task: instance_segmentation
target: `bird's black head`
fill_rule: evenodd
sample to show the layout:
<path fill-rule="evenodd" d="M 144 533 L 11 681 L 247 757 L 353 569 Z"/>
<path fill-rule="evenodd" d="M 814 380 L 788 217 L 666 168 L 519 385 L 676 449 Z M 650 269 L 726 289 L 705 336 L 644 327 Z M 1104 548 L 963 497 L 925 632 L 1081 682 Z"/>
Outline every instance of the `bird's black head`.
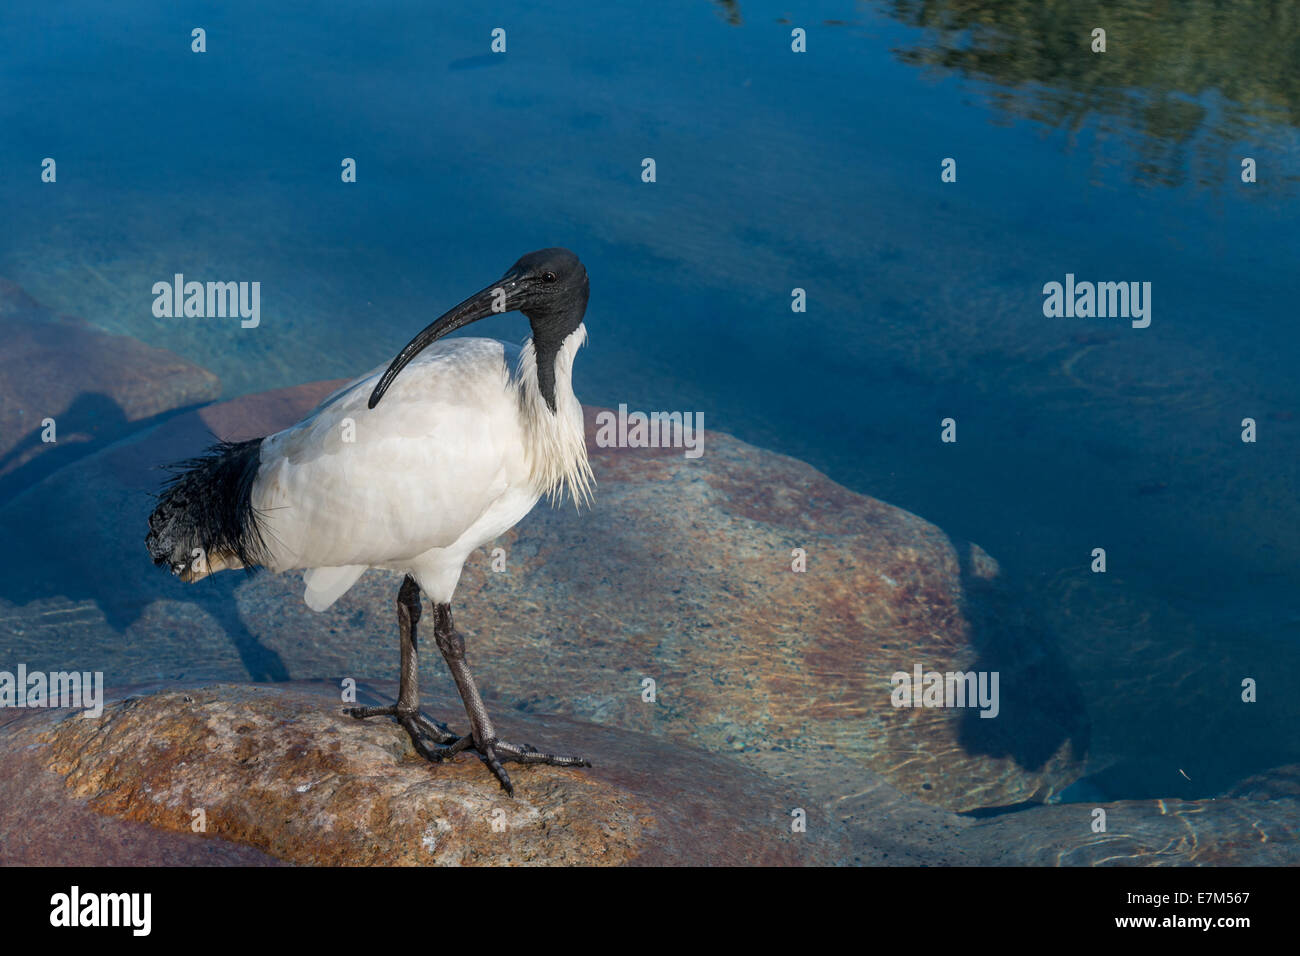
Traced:
<path fill-rule="evenodd" d="M 552 351 L 583 321 L 589 294 L 589 282 L 586 269 L 576 255 L 567 249 L 557 247 L 537 251 L 521 257 L 503 277 L 502 285 L 510 288 L 514 295 L 507 294 L 507 302 L 529 318 L 535 347 L 540 355 Z"/>
<path fill-rule="evenodd" d="M 578 257 L 567 249 L 556 247 L 532 252 L 522 257 L 495 283 L 460 303 L 423 330 L 405 346 L 382 376 L 372 392 L 367 406 L 374 408 L 397 375 L 419 352 L 450 332 L 494 314 L 518 310 L 528 318 L 532 327 L 534 346 L 539 357 L 554 354 L 567 336 L 577 329 L 584 317 L 589 291 L 587 272 Z"/>

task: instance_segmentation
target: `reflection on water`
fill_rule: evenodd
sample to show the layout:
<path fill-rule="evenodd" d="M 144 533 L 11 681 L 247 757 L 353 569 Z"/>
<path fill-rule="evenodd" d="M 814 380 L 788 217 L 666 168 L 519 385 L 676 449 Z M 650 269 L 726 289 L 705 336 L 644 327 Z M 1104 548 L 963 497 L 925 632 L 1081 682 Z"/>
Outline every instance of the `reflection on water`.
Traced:
<path fill-rule="evenodd" d="M 1088 124 L 1100 134 L 1126 136 L 1135 151 L 1131 172 L 1135 178 L 1175 186 L 1189 179 L 1221 186 L 1233 160 L 1228 150 L 1277 124 L 1300 126 L 1300 6 L 1288 0 L 1188 0 L 1155 6 L 1144 0 L 1080 0 L 1068 3 L 1044 3 L 1039 0 L 883 0 L 882 7 L 901 22 L 926 29 L 925 42 L 899 51 L 905 62 L 997 85 L 989 99 L 997 110 L 1076 133 Z M 1102 54 L 1081 56 L 1080 50 L 1092 50 L 1093 30 L 1104 29 L 1107 47 Z M 1281 171 L 1287 182 L 1297 182 L 1292 155 L 1292 171 Z"/>

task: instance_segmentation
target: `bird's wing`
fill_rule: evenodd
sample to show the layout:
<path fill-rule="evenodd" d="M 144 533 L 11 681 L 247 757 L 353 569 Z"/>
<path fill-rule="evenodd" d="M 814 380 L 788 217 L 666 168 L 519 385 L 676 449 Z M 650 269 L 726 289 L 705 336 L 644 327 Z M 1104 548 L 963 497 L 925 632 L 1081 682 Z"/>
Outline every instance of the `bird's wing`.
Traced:
<path fill-rule="evenodd" d="M 528 481 L 517 401 L 502 343 L 487 339 L 460 338 L 440 342 L 420 355 L 400 374 L 375 410 L 366 405 L 381 369 L 343 389 L 302 422 L 263 440 L 252 502 L 261 515 L 272 570 L 390 565 L 437 548 L 450 547 L 503 493 Z"/>

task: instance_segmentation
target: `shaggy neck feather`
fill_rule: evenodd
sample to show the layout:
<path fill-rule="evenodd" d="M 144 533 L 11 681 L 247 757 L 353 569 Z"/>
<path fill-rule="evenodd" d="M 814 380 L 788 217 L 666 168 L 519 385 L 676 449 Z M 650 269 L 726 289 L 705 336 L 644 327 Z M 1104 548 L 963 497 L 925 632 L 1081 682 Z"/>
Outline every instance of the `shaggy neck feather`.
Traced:
<path fill-rule="evenodd" d="M 552 376 L 545 376 L 552 400 L 548 402 L 538 375 L 538 355 L 532 338 L 523 346 L 516 371 L 516 378 L 519 383 L 519 402 L 525 425 L 527 459 L 532 480 L 539 494 L 556 503 L 567 494 L 577 505 L 590 504 L 594 478 L 587 457 L 582 407 L 572 389 L 572 368 L 574 356 L 586 339 L 586 326 L 581 324 L 555 349 L 551 363 Z"/>

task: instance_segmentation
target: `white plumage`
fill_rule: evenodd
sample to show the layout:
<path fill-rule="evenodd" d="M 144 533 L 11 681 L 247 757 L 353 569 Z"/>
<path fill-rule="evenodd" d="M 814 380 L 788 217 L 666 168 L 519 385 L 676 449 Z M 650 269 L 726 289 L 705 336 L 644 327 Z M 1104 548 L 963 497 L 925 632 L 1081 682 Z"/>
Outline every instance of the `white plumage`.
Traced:
<path fill-rule="evenodd" d="M 571 493 L 577 501 L 587 497 L 591 476 L 586 454 L 582 411 L 571 384 L 573 355 L 586 338 L 583 325 L 564 340 L 556 361 L 555 414 L 541 398 L 532 343 L 521 350 L 487 338 L 441 340 L 412 360 L 373 410 L 365 405 L 384 368 L 380 368 L 331 395 L 303 421 L 263 440 L 251 504 L 261 515 L 269 570 L 307 569 L 305 601 L 315 611 L 325 610 L 349 589 L 368 567 L 410 572 L 435 603 L 449 603 L 468 555 L 514 526 L 545 494 Z"/>

